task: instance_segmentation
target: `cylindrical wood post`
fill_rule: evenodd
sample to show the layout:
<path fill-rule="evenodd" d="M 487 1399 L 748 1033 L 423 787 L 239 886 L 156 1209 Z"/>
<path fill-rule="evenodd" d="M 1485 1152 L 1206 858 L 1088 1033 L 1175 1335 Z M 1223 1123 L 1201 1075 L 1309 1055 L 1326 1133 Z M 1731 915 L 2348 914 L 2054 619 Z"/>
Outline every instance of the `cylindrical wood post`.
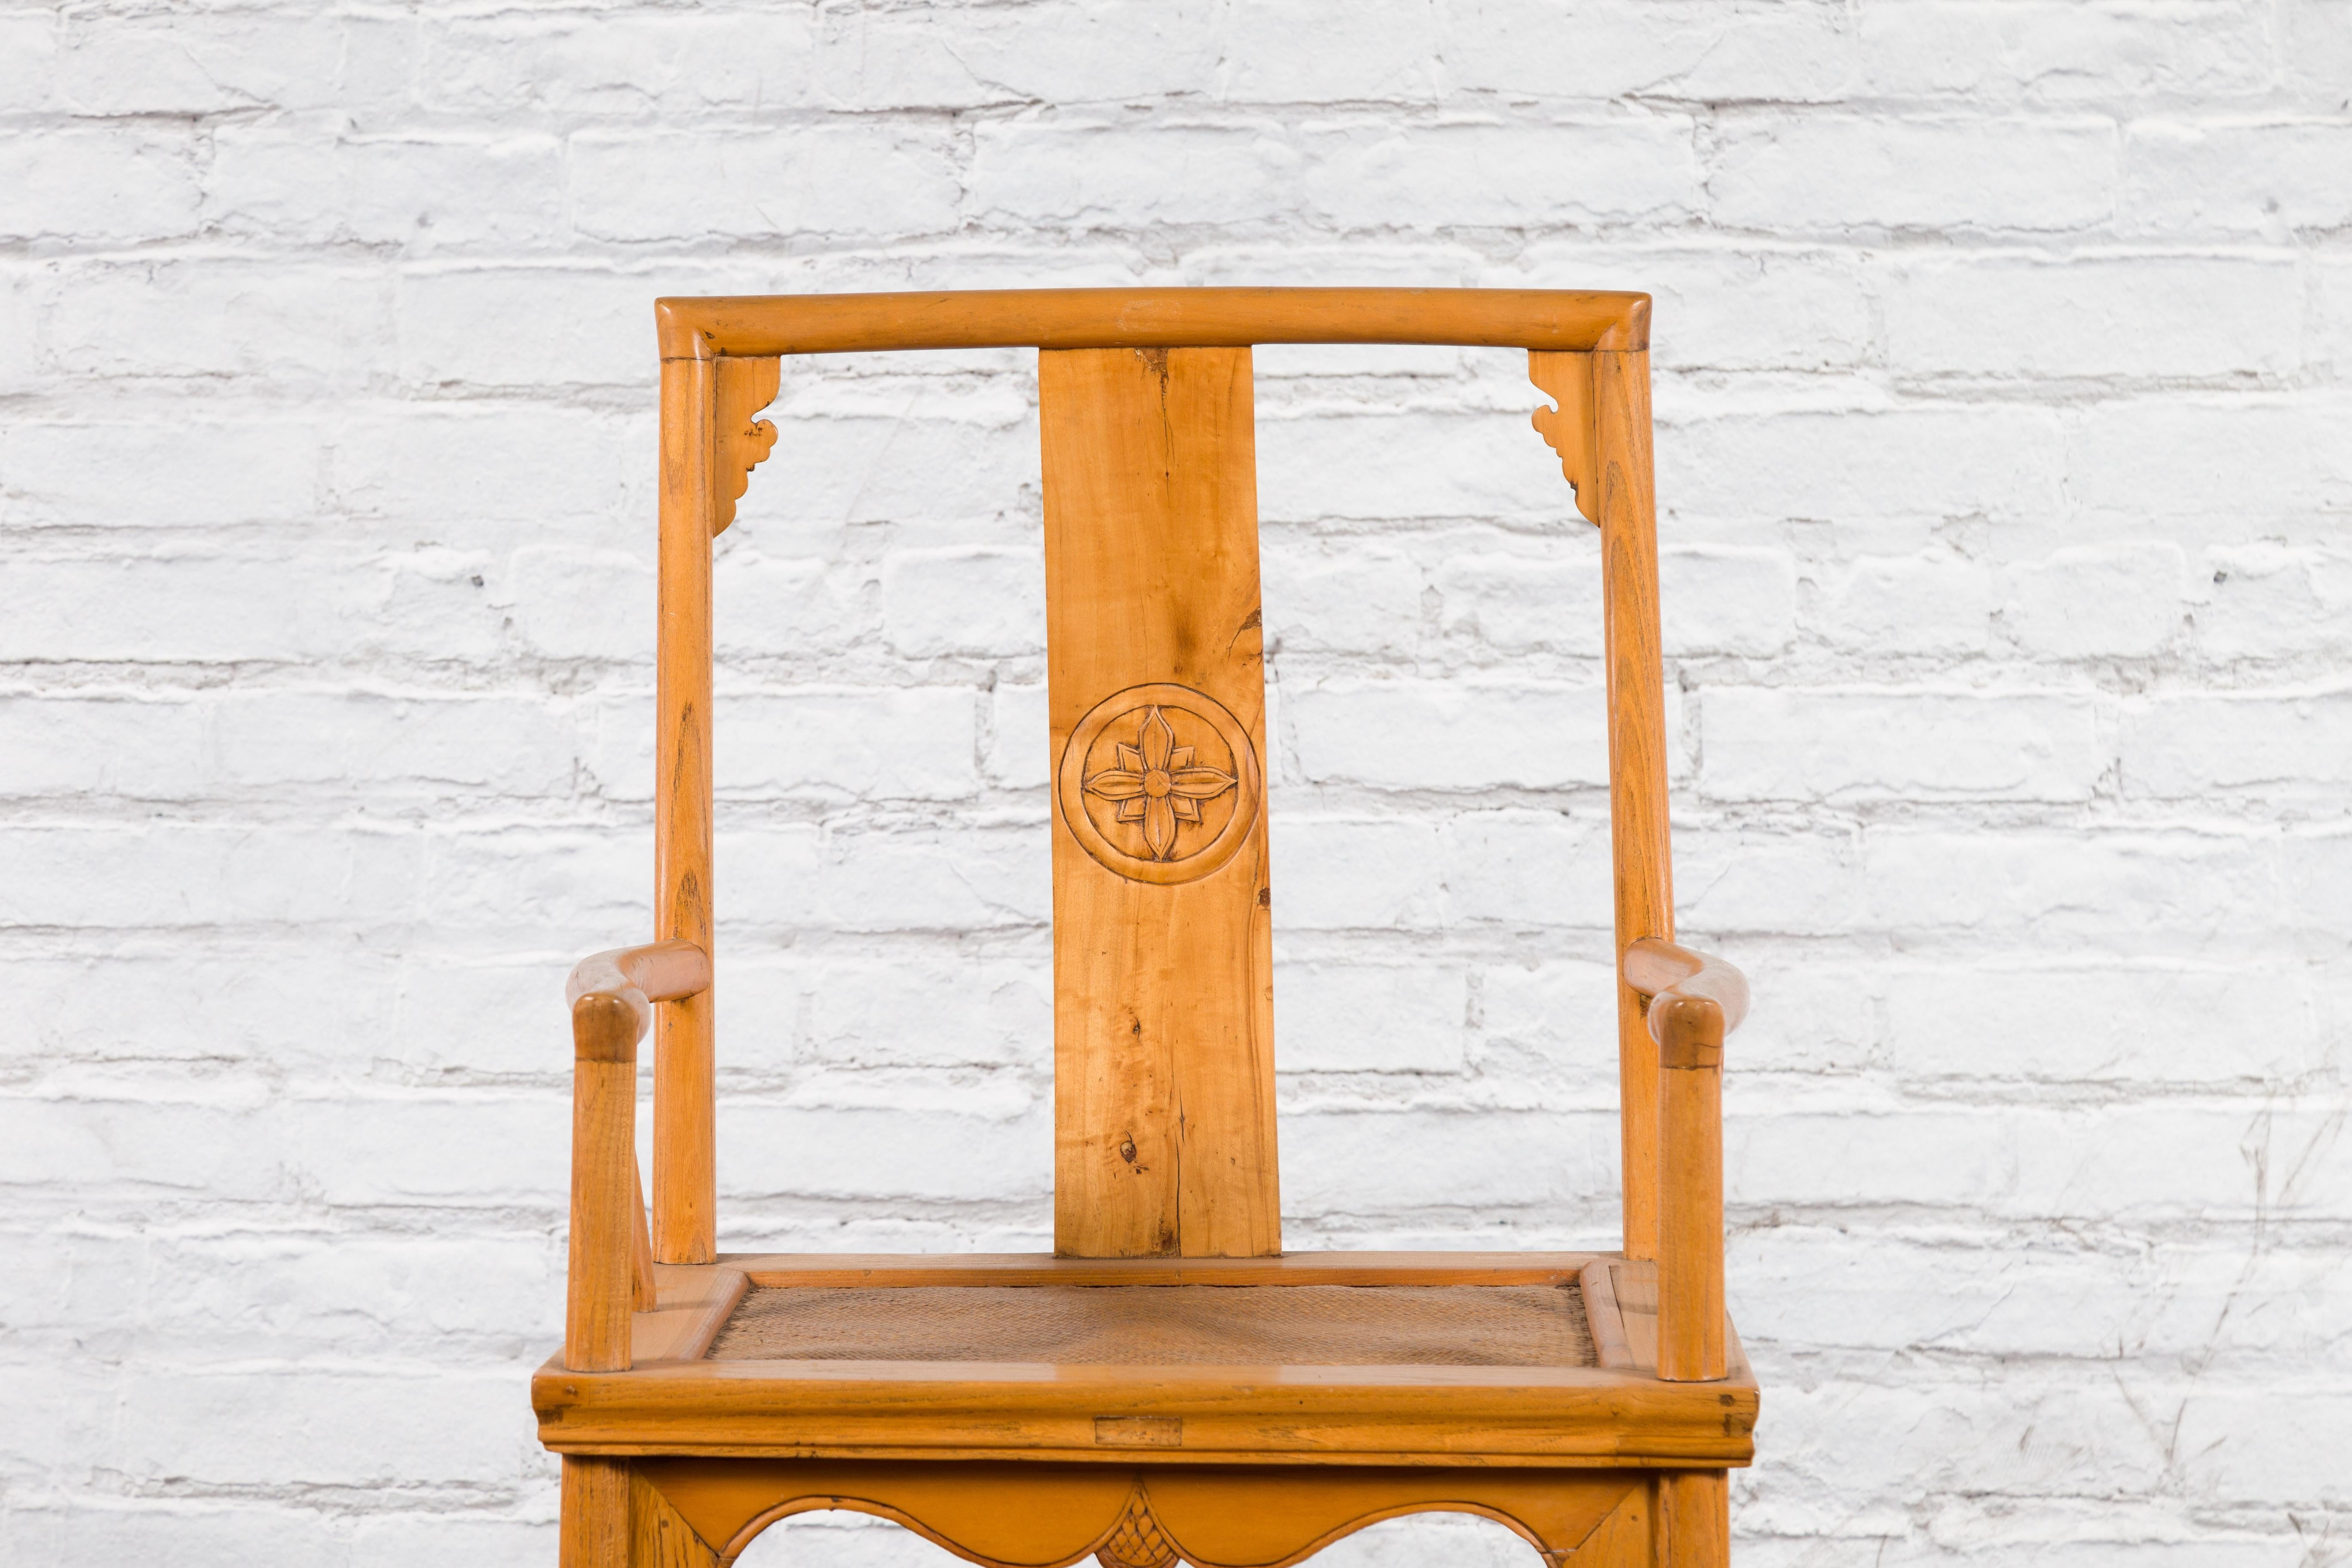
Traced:
<path fill-rule="evenodd" d="M 1630 1259 L 1655 1258 L 1658 1245 L 1658 1053 L 1643 1019 L 1642 997 L 1621 977 L 1624 951 L 1638 940 L 1674 937 L 1648 365 L 1647 352 L 1594 352 L 1592 361 L 1594 442 L 1599 476 L 1606 645 L 1615 931 L 1620 964 L 1619 998 L 1623 1251 Z"/>
<path fill-rule="evenodd" d="M 562 1462 L 559 1555 L 561 1568 L 631 1568 L 630 1462 L 625 1458 L 566 1455 Z"/>
<path fill-rule="evenodd" d="M 592 994 L 579 997 L 572 1006 L 575 1059 L 565 1366 L 579 1373 L 626 1370 L 630 1363 L 637 1189 L 635 1173 L 635 1047 L 639 1019 L 628 1002 L 617 994 Z"/>
<path fill-rule="evenodd" d="M 657 940 L 687 939 L 711 953 L 712 812 L 709 714 L 712 675 L 710 578 L 717 438 L 715 361 L 665 359 L 662 368 L 659 511 L 656 772 L 655 784 L 656 933 Z M 667 1264 L 698 1264 L 715 1261 L 714 998 L 708 990 L 655 1008 L 653 1240 L 656 1258 Z"/>
<path fill-rule="evenodd" d="M 1726 1373 L 1721 1121 L 1721 1071 L 1726 1017 L 1721 1005 L 1705 996 L 1660 995 L 1652 1002 L 1652 1011 L 1665 1010 L 1659 1033 L 1660 1221 L 1658 1268 L 1658 1376 L 1674 1382 L 1721 1379 Z"/>
<path fill-rule="evenodd" d="M 1723 1470 L 1667 1472 L 1658 1477 L 1657 1541 L 1654 1557 L 1662 1568 L 1728 1568 L 1729 1537 L 1727 1472 Z"/>

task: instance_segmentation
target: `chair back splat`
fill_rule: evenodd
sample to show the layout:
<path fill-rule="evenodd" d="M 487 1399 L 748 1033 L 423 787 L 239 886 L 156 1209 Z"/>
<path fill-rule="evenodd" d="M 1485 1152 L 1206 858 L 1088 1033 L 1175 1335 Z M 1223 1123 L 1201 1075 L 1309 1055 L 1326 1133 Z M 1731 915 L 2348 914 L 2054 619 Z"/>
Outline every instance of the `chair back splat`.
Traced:
<path fill-rule="evenodd" d="M 1055 1250 L 1069 1257 L 1262 1256 L 1280 1251 L 1274 1106 L 1270 904 L 1262 763 L 1265 731 L 1251 352 L 1246 348 L 1045 350 L 1039 362 L 1054 792 Z"/>
<path fill-rule="evenodd" d="M 1549 290 L 1141 289 L 659 300 L 662 381 L 654 942 L 592 956 L 573 973 L 574 1113 L 566 1346 L 532 1381 L 542 1441 L 563 1456 L 563 1568 L 723 1568 L 769 1523 L 807 1509 L 850 1508 L 899 1521 L 979 1563 L 1234 1568 L 1295 1563 L 1365 1524 L 1418 1510 L 1476 1511 L 1511 1527 L 1557 1568 L 1727 1568 L 1729 1468 L 1749 1462 L 1759 1393 L 1724 1308 L 1720 1070 L 1748 993 L 1737 970 L 1675 944 L 1644 295 Z M 1601 539 L 1622 1124 L 1623 1241 L 1616 1253 L 1284 1251 L 1275 1109 L 1267 762 L 1252 355 L 1265 342 L 1445 343 L 1522 350 L 1546 405 L 1532 420 Z M 716 1223 L 711 547 L 777 437 L 766 419 L 783 354 L 1010 346 L 1037 351 L 1046 594 L 1054 957 L 1055 1253 L 982 1255 L 721 1254 Z M 636 1058 L 649 1029 L 655 1059 L 650 1226 L 635 1163 Z"/>

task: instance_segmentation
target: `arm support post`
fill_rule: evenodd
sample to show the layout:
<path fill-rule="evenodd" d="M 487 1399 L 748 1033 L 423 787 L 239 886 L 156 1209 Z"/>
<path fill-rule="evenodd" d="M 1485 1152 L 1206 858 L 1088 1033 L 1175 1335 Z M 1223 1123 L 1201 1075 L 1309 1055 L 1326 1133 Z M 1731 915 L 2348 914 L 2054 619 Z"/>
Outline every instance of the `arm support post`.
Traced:
<path fill-rule="evenodd" d="M 654 1003 L 693 995 L 709 987 L 711 968 L 705 952 L 691 942 L 670 942 L 595 954 L 575 967 L 568 984 L 575 1053 L 565 1366 L 579 1373 L 625 1370 L 629 1365 L 632 1312 L 652 1307 L 652 1281 L 635 1151 L 637 1047 L 651 1023 Z"/>
<path fill-rule="evenodd" d="M 1646 940 L 1629 946 L 1622 970 L 1626 983 L 1647 999 L 1646 1025 L 1659 1055 L 1659 1238 L 1658 1376 L 1667 1381 L 1711 1381 L 1727 1375 L 1720 1071 L 1725 1037 L 1745 1016 L 1748 998 L 1744 978 L 1731 965 L 1662 941 Z"/>

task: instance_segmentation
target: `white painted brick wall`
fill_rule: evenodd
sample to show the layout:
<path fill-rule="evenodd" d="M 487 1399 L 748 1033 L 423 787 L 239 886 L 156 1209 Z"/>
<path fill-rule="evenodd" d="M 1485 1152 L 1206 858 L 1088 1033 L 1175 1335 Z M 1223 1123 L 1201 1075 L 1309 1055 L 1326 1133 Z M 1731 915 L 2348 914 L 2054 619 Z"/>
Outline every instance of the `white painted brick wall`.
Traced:
<path fill-rule="evenodd" d="M 95 1 L 0 12 L 0 951 L 16 1005 L 0 1068 L 0 1564 L 549 1563 L 555 1494 L 523 1385 L 559 1332 L 568 1061 L 557 984 L 572 957 L 648 930 L 654 384 L 648 302 L 658 292 L 1231 281 L 1637 286 L 1657 293 L 1659 485 L 1684 929 L 1751 969 L 1759 1004 L 1728 1074 L 1731 1297 L 1769 1392 L 1737 1512 L 1744 1563 L 2329 1564 L 2352 1558 L 2352 1138 L 2345 1135 L 2352 785 L 2352 8 L 2340 0 L 1193 0 L 174 7 Z M 1615 1222 L 1597 566 L 1507 353 L 1275 348 L 1258 356 L 1275 791 L 1286 1226 L 1297 1246 L 1607 1245 Z M 1045 758 L 1034 391 L 1025 354 L 787 364 L 778 444 L 719 561 L 725 1237 L 732 1245 L 931 1249 L 1044 1246 L 1050 1167 Z M 1356 1565 L 1525 1562 L 1496 1525 L 1386 1524 L 1327 1559 Z M 875 1566 L 944 1561 L 898 1531 L 805 1521 L 767 1537 L 748 1562 Z"/>

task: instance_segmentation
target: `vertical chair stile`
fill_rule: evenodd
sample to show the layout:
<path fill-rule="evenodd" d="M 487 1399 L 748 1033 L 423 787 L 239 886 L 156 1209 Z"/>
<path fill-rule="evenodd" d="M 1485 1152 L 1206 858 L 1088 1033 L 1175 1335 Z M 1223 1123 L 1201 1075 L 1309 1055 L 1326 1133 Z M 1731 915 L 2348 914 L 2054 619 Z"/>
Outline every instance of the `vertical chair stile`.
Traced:
<path fill-rule="evenodd" d="M 1631 1259 L 1658 1256 L 1658 1070 L 1656 1048 L 1643 1018 L 1643 1000 L 1622 977 L 1623 955 L 1635 942 L 1653 938 L 1672 941 L 1674 928 L 1647 352 L 1592 353 L 1592 411 L 1602 554 L 1615 936 L 1621 973 L 1618 986 L 1623 1250 Z"/>
<path fill-rule="evenodd" d="M 718 507 L 718 360 L 692 357 L 664 359 L 659 488 L 657 668 L 655 803 L 656 941 L 685 940 L 712 952 L 711 632 L 711 541 Z M 658 1262 L 701 1265 L 716 1259 L 714 996 L 709 989 L 656 1009 L 651 1238 Z"/>

